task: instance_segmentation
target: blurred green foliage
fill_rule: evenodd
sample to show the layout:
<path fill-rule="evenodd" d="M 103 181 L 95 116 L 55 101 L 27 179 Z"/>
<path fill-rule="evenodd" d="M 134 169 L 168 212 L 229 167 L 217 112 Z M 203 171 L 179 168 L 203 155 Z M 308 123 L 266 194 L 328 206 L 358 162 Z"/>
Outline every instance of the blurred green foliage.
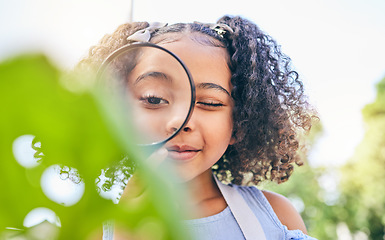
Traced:
<path fill-rule="evenodd" d="M 362 141 L 357 147 L 354 154 L 344 166 L 338 168 L 332 167 L 313 168 L 307 164 L 296 168 L 289 181 L 278 185 L 273 183 L 267 184 L 264 187 L 287 196 L 299 209 L 307 227 L 310 235 L 322 240 L 345 239 L 366 239 L 355 237 L 364 234 L 371 240 L 385 239 L 385 193 L 384 189 L 385 183 L 385 78 L 377 84 L 377 96 L 374 102 L 365 106 L 362 112 L 366 125 L 366 133 Z M 309 137 L 309 142 L 313 143 L 322 131 L 319 125 L 315 127 Z M 348 226 L 345 238 L 341 234 L 341 226 Z"/>
<path fill-rule="evenodd" d="M 346 212 L 344 220 L 352 231 L 363 231 L 370 234 L 370 239 L 384 239 L 385 233 L 385 192 L 384 188 L 385 184 L 385 78 L 377 84 L 377 95 L 374 102 L 365 106 L 362 112 L 365 122 L 366 132 L 362 141 L 358 146 L 353 157 L 349 161 L 341 170 L 341 188 L 345 210 Z"/>
<path fill-rule="evenodd" d="M 156 171 L 141 161 L 143 155 L 135 149 L 135 142 L 128 121 L 122 114 L 122 106 L 106 98 L 97 89 L 85 87 L 84 83 L 91 80 L 82 75 L 65 76 L 46 59 L 43 55 L 27 55 L 8 60 L 0 64 L 0 157 L 1 161 L 0 174 L 1 191 L 0 204 L 0 239 L 101 239 L 102 224 L 107 220 L 112 219 L 133 232 L 141 239 L 185 239 L 186 235 L 177 220 L 179 215 L 174 203 L 181 198 L 180 190 L 166 181 L 167 171 Z M 95 183 L 102 171 L 122 159 L 122 156 L 126 156 L 136 163 L 146 185 L 148 193 L 146 198 L 134 205 L 116 204 L 99 196 Z M 41 175 L 46 168 L 56 164 L 76 169 L 85 185 L 85 191 L 80 201 L 74 205 L 67 207 L 52 201 L 45 195 L 40 184 Z M 30 168 L 26 168 L 18 164 L 12 151 L 12 145 L 15 139 L 23 135 L 36 135 L 36 141 L 40 142 L 42 151 L 40 165 Z M 55 212 L 61 223 L 58 234 L 49 235 L 48 231 L 37 230 L 23 226 L 23 220 L 30 211 L 39 207 L 45 207 Z M 71 86 L 77 91 L 70 91 Z"/>

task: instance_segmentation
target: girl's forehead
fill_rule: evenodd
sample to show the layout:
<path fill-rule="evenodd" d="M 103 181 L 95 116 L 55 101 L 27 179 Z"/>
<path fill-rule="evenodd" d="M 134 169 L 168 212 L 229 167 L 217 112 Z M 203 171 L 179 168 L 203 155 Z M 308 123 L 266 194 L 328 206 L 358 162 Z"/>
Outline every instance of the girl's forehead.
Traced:
<path fill-rule="evenodd" d="M 226 49 L 220 47 L 214 46 L 207 44 L 203 44 L 193 39 L 189 36 L 184 35 L 179 37 L 179 38 L 172 41 L 167 41 L 159 42 L 158 45 L 162 46 L 175 54 L 187 63 L 193 61 L 203 62 L 212 63 L 208 65 L 223 65 L 223 64 L 227 65 L 228 54 Z M 203 66 L 207 66 L 200 64 Z"/>
<path fill-rule="evenodd" d="M 179 57 L 181 57 L 177 52 L 185 52 L 189 50 L 193 50 L 191 55 L 199 56 L 198 52 L 203 53 L 201 52 L 210 53 L 214 55 L 220 56 L 227 66 L 230 66 L 230 57 L 226 47 L 220 42 L 216 39 L 202 33 L 194 32 L 179 32 L 177 33 L 167 33 L 160 36 L 157 36 L 150 41 L 156 44 L 162 46 L 171 51 Z"/>
<path fill-rule="evenodd" d="M 228 91 L 232 90 L 230 81 L 231 77 L 231 72 L 227 62 L 228 56 L 226 49 L 208 45 L 204 45 L 191 39 L 189 36 L 185 36 L 175 41 L 162 43 L 158 44 L 176 54 L 184 63 L 191 73 L 196 84 L 203 83 L 214 83 L 220 85 Z"/>
<path fill-rule="evenodd" d="M 178 41 L 184 38 L 188 38 L 193 41 L 200 44 L 205 46 L 209 46 L 225 48 L 225 46 L 223 43 L 212 37 L 203 33 L 197 32 L 191 32 L 187 30 L 180 32 L 171 32 L 159 35 L 156 36 L 151 39 L 151 42 L 157 44 L 165 44 L 173 42 Z"/>

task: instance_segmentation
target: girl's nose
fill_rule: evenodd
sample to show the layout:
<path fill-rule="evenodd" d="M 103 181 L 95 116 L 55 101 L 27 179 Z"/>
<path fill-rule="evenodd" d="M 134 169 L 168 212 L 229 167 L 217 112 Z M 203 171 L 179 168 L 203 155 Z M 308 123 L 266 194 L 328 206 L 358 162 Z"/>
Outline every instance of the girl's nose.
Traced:
<path fill-rule="evenodd" d="M 168 134 L 172 134 L 178 130 L 181 126 L 185 120 L 185 118 L 176 118 L 178 117 L 171 119 L 168 123 L 166 129 L 167 127 L 167 132 Z M 194 129 L 193 128 L 191 121 L 191 118 L 190 121 L 186 123 L 186 124 L 182 129 L 181 128 L 182 132 L 190 132 Z"/>

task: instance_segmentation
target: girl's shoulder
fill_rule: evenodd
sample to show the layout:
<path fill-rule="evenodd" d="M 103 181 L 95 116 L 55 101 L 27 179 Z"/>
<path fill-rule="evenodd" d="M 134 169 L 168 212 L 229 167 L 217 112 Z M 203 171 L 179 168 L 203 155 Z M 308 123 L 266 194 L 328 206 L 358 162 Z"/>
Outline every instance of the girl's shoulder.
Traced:
<path fill-rule="evenodd" d="M 307 234 L 306 228 L 302 218 L 290 201 L 285 197 L 279 194 L 269 191 L 264 190 L 260 190 L 254 186 L 243 186 L 233 185 L 241 194 L 253 211 L 260 216 L 266 216 L 267 219 L 260 219 L 262 223 L 267 220 L 277 227 L 282 229 L 283 227 L 289 230 L 299 230 L 304 233 Z"/>
<path fill-rule="evenodd" d="M 268 201 L 281 223 L 286 226 L 290 230 L 295 230 L 300 229 L 303 233 L 307 234 L 307 232 L 306 227 L 302 218 L 291 202 L 285 197 L 282 195 L 269 191 L 263 190 L 262 192 L 265 197 Z"/>

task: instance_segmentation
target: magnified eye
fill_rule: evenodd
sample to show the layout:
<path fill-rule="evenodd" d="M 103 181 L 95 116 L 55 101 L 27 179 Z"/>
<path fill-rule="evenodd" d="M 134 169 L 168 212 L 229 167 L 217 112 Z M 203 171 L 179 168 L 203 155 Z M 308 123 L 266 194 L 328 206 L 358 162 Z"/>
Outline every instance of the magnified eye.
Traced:
<path fill-rule="evenodd" d="M 148 96 L 141 97 L 139 100 L 146 106 L 144 107 L 151 108 L 158 108 L 163 107 L 169 104 L 169 102 L 165 99 L 164 98 L 152 95 Z"/>

